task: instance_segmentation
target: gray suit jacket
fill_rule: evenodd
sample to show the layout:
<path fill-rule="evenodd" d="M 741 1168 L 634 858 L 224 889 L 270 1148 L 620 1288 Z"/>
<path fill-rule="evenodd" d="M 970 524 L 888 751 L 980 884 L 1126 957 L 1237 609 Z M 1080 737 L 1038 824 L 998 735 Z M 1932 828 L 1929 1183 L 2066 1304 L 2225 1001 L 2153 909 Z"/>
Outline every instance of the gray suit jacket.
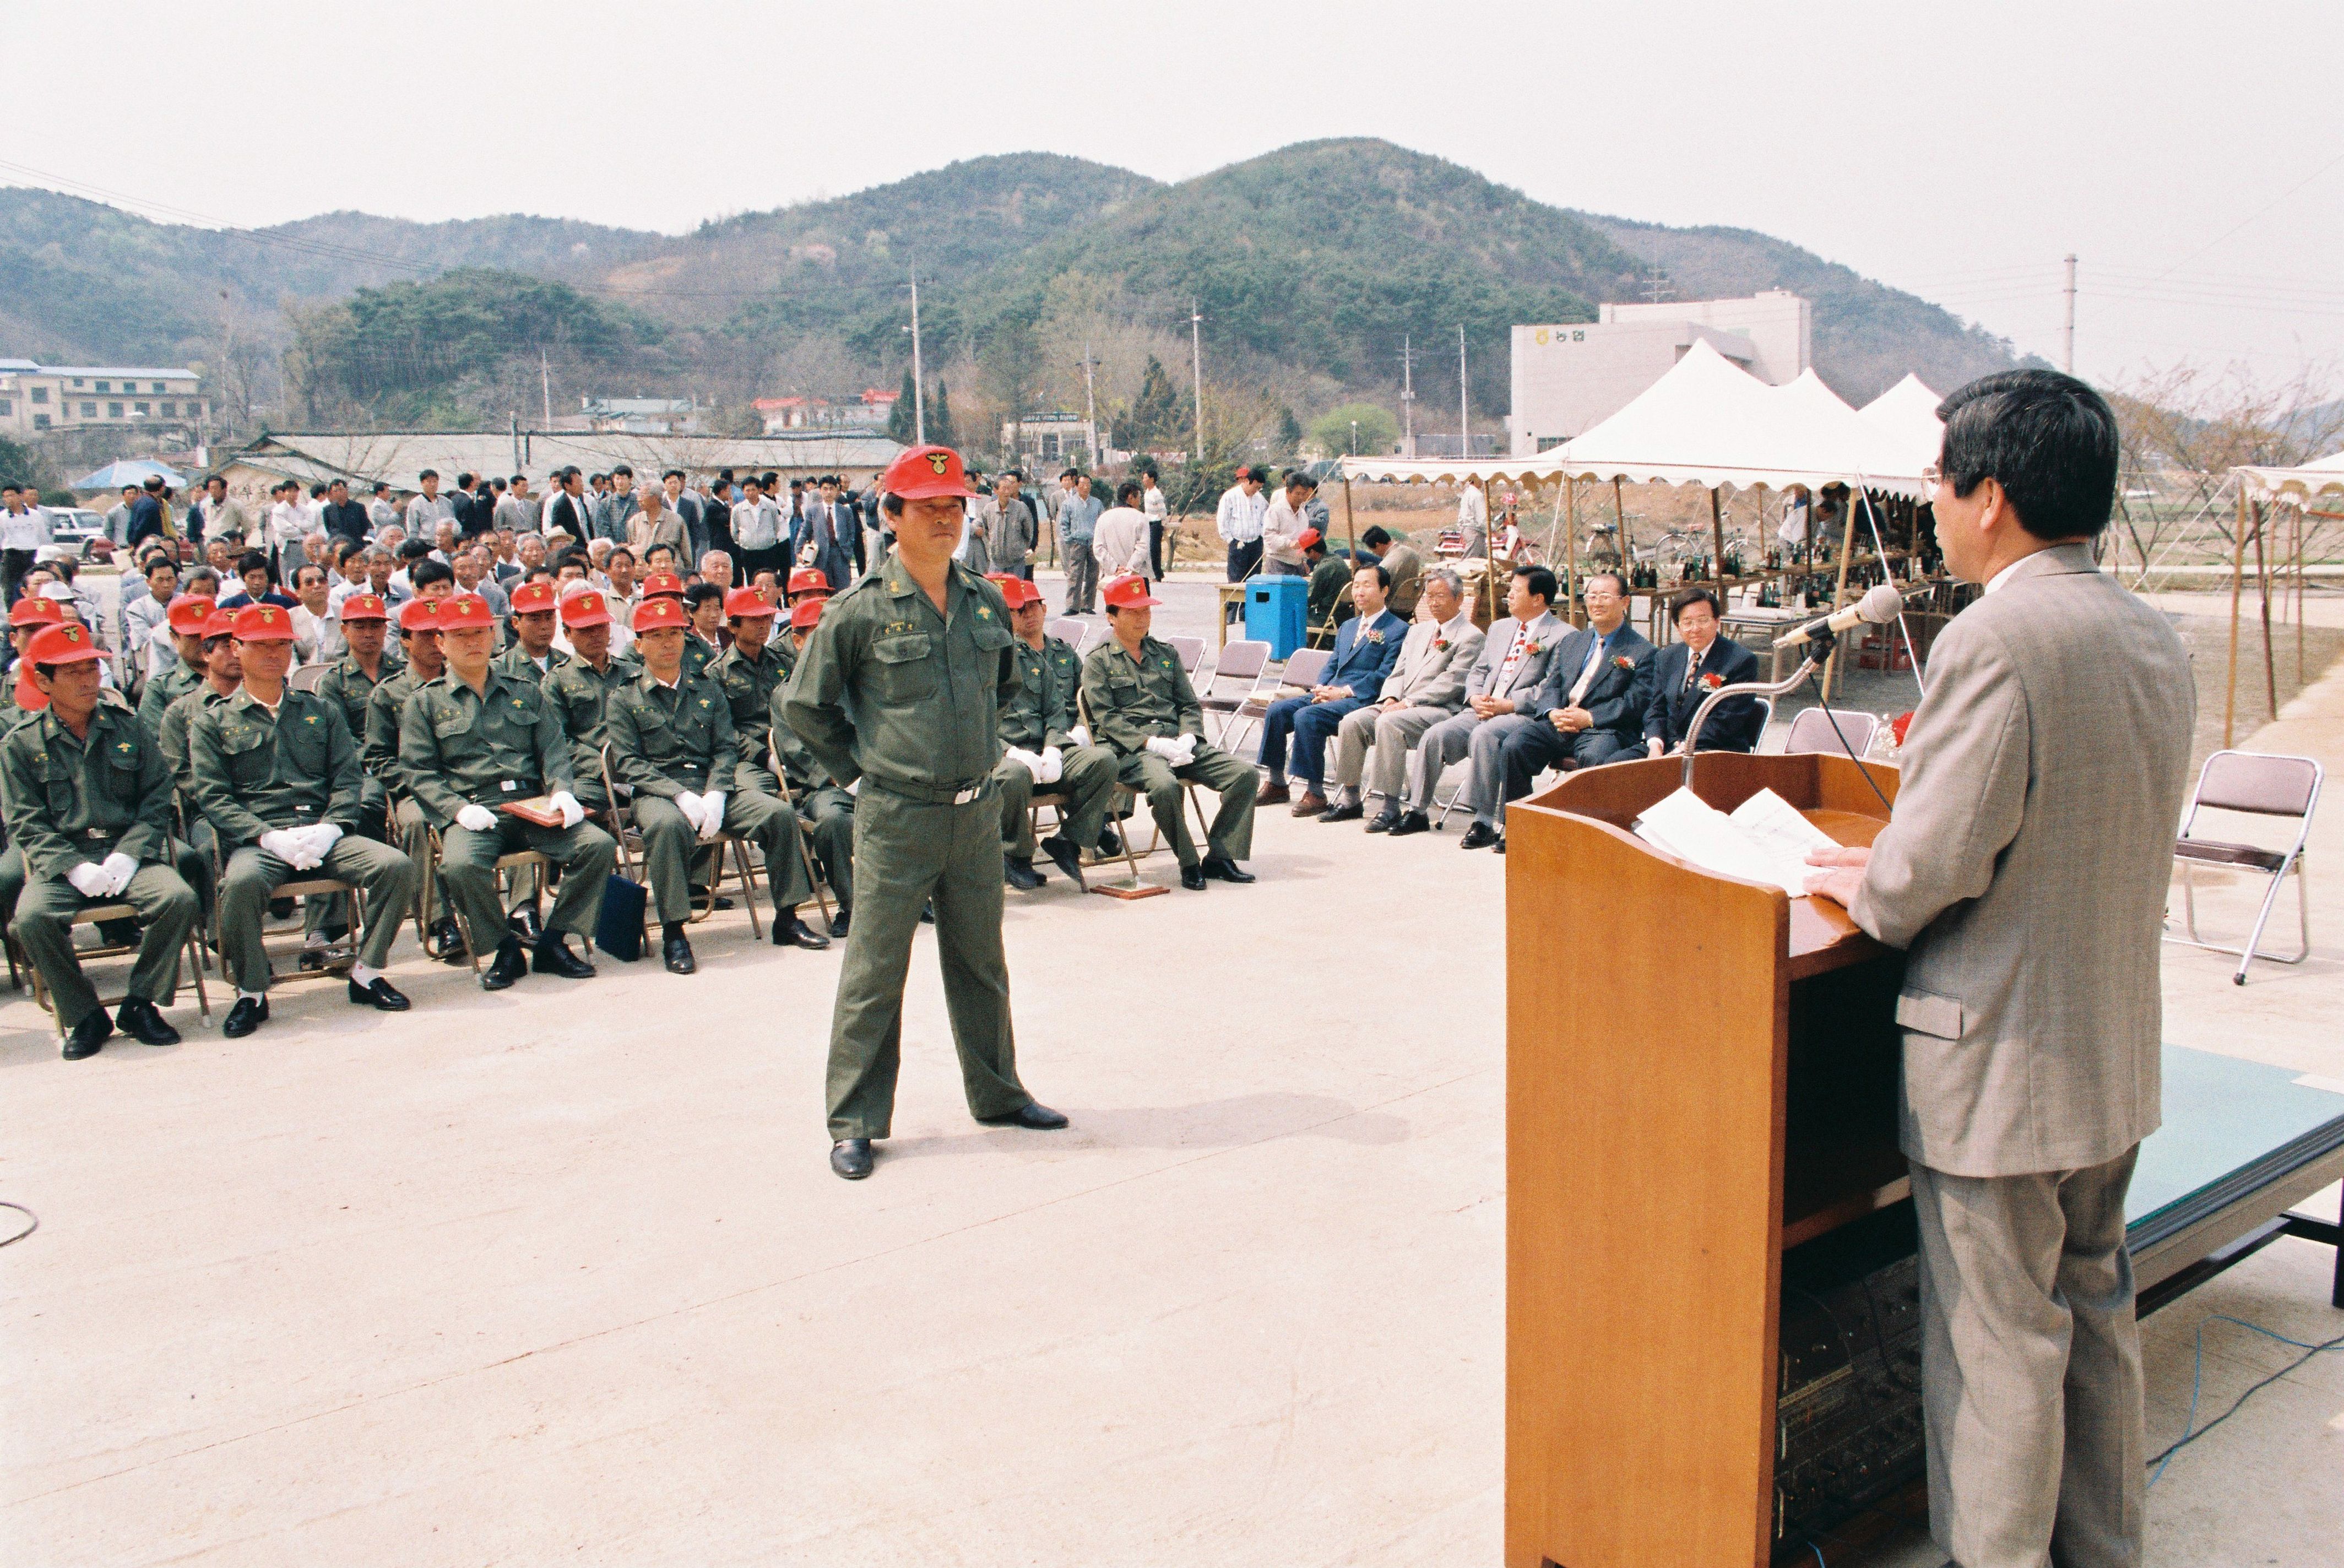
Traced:
<path fill-rule="evenodd" d="M 1551 612 L 1543 612 L 1533 623 L 1540 644 L 1538 651 L 1525 655 L 1510 680 L 1500 684 L 1500 669 L 1512 646 L 1520 622 L 1513 617 L 1500 617 L 1491 624 L 1482 642 L 1480 654 L 1468 675 L 1463 696 L 1467 700 L 1484 695 L 1523 700 L 1535 692 L 1543 680 L 1555 648 L 1569 636 L 1571 629 Z"/>
<path fill-rule="evenodd" d="M 1460 612 L 1455 634 L 1448 636 L 1448 648 L 1435 648 L 1435 642 L 1450 629 L 1426 620 L 1410 624 L 1393 669 L 1381 688 L 1379 701 L 1397 701 L 1406 705 L 1455 710 L 1462 705 L 1469 672 L 1484 642 L 1483 633 Z"/>
<path fill-rule="evenodd" d="M 2163 615 L 2096 571 L 2086 546 L 2064 546 L 2025 559 L 1998 587 L 1950 622 L 1931 650 L 1928 691 L 1908 731 L 1894 814 L 1876 841 L 1851 915 L 1868 934 L 1910 953 L 1896 1018 L 1904 1030 L 1901 1147 L 1914 1161 L 1959 1176 L 1998 1176 L 2086 1168 L 2117 1158 L 2159 1125 L 2160 939 L 2177 822 L 2187 784 L 2196 695 L 2187 651 Z"/>

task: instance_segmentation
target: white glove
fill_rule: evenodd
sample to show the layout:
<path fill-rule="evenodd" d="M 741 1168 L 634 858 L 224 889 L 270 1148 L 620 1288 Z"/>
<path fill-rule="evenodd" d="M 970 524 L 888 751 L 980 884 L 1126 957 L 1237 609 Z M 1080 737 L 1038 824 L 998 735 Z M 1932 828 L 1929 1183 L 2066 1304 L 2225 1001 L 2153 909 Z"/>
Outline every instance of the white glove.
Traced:
<path fill-rule="evenodd" d="M 1077 746 L 1087 747 L 1095 744 L 1086 725 L 1078 723 L 1068 732 L 1070 740 Z"/>
<path fill-rule="evenodd" d="M 1026 769 L 1036 784 L 1046 782 L 1046 764 L 1041 755 L 1025 749 L 1014 746 L 1006 748 L 1006 756 Z"/>
<path fill-rule="evenodd" d="M 682 791 L 673 797 L 672 803 L 685 817 L 696 834 L 704 832 L 704 798 L 696 792 Z"/>
<path fill-rule="evenodd" d="M 496 826 L 496 814 L 487 807 L 475 804 L 468 804 L 460 810 L 455 818 L 456 824 L 472 832 L 483 833 L 490 831 Z"/>
<path fill-rule="evenodd" d="M 293 830 L 276 829 L 265 832 L 258 839 L 258 846 L 296 870 L 304 870 L 315 865 L 318 861 L 310 855 L 307 841 Z"/>
<path fill-rule="evenodd" d="M 318 824 L 298 831 L 312 856 L 312 865 L 320 864 L 343 835 L 343 829 L 334 824 Z"/>
<path fill-rule="evenodd" d="M 138 863 L 134 859 L 118 851 L 108 855 L 99 866 L 107 875 L 108 884 L 105 891 L 106 896 L 117 895 L 124 892 L 138 870 Z"/>
<path fill-rule="evenodd" d="M 1145 750 L 1177 765 L 1181 756 L 1180 749 L 1173 740 L 1158 736 L 1150 736 L 1145 744 Z"/>
<path fill-rule="evenodd" d="M 701 831 L 703 835 L 715 833 L 722 827 L 726 799 L 726 791 L 708 791 L 702 797 L 702 812 Z"/>
<path fill-rule="evenodd" d="M 1045 748 L 1040 756 L 1045 768 L 1038 781 L 1046 784 L 1058 782 L 1063 776 L 1063 754 L 1058 747 L 1051 746 Z"/>
<path fill-rule="evenodd" d="M 1176 765 L 1186 765 L 1193 761 L 1197 751 L 1197 738 L 1195 734 L 1183 733 L 1172 743 L 1177 751 Z"/>
<path fill-rule="evenodd" d="M 112 885 L 111 876 L 99 864 L 84 861 L 70 868 L 66 878 L 84 897 L 92 899 L 109 896 Z"/>
<path fill-rule="evenodd" d="M 548 804 L 561 814 L 564 828 L 573 827 L 582 822 L 585 813 L 581 804 L 568 791 L 558 791 L 548 797 Z"/>

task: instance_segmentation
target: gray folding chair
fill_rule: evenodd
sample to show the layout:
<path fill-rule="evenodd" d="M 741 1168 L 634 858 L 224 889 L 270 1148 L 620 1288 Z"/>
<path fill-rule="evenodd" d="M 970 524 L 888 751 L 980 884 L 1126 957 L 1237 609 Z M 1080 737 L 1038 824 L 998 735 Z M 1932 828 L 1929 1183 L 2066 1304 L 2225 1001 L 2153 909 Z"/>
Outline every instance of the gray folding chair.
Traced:
<path fill-rule="evenodd" d="M 2184 886 L 2186 937 L 2167 935 L 2167 941 L 2241 956 L 2233 982 L 2243 986 L 2250 963 L 2258 956 L 2280 964 L 2299 964 L 2309 955 L 2309 906 L 2302 857 L 2323 776 L 2321 765 L 2312 758 L 2223 750 L 2210 755 L 2203 766 L 2174 850 Z M 2244 947 L 2229 947 L 2201 940 L 2195 926 L 2193 865 L 2215 865 L 2263 874 L 2269 881 L 2251 932 Z M 2196 819 L 2201 808 L 2296 820 L 2294 842 L 2284 850 L 2195 836 Z M 2299 951 L 2290 958 L 2259 954 L 2256 951 L 2282 885 L 2290 873 L 2296 877 L 2299 899 Z"/>
<path fill-rule="evenodd" d="M 1784 753 L 1844 754 L 1859 759 L 1867 754 L 1881 723 L 1877 715 L 1866 712 L 1817 708 L 1807 709 L 1793 716 L 1784 744 Z"/>
<path fill-rule="evenodd" d="M 1275 682 L 1265 679 L 1258 683 L 1255 691 L 1228 713 L 1220 747 L 1235 754 L 1238 742 L 1231 742 L 1230 732 L 1242 724 L 1256 724 L 1264 718 L 1280 686 L 1307 688 L 1317 683 L 1332 661 L 1331 650 L 1298 649 L 1288 657 Z"/>
<path fill-rule="evenodd" d="M 1263 692 L 1268 668 L 1270 645 L 1265 641 L 1239 640 L 1228 642 L 1221 650 L 1210 677 L 1199 693 L 1199 702 L 1208 719 L 1217 714 L 1221 719 L 1224 734 L 1217 744 L 1228 750 L 1227 731 L 1234 721 L 1234 715 Z M 1242 689 L 1234 696 L 1222 690 L 1224 682 L 1242 682 Z"/>
<path fill-rule="evenodd" d="M 1193 683 L 1204 667 L 1206 653 L 1206 643 L 1202 637 L 1175 636 L 1165 639 L 1179 656 L 1185 671 Z"/>
<path fill-rule="evenodd" d="M 315 693 L 331 665 L 314 662 L 291 670 L 287 682 L 292 690 L 307 693 Z"/>
<path fill-rule="evenodd" d="M 1046 627 L 1046 635 L 1065 641 L 1080 651 L 1090 630 L 1090 622 L 1079 617 L 1062 617 L 1047 621 Z"/>

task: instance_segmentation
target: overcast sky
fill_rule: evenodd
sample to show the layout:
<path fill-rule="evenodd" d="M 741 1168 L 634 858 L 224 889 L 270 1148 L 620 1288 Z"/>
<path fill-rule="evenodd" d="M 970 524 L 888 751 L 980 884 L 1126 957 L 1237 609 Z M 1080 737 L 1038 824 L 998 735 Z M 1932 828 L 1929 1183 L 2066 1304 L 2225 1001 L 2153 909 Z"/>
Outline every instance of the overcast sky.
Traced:
<path fill-rule="evenodd" d="M 1939 302 L 2057 361 L 2062 256 L 2079 255 L 2078 369 L 2101 379 L 2187 358 L 2211 367 L 2243 359 L 2265 379 L 2344 364 L 2344 126 L 2332 101 L 2344 7 L 2328 4 L 1963 5 L 941 5 L 364 3 L 0 4 L 0 33 L 19 84 L 0 143 L 0 181 L 105 192 L 147 215 L 258 226 L 343 207 L 427 220 L 520 211 L 679 232 L 711 216 L 847 192 L 972 156 L 1036 149 L 1081 156 L 1176 181 L 1306 138 L 1373 135 L 1457 161 L 1546 202 L 1671 224 L 1744 226 L 1786 238 Z"/>

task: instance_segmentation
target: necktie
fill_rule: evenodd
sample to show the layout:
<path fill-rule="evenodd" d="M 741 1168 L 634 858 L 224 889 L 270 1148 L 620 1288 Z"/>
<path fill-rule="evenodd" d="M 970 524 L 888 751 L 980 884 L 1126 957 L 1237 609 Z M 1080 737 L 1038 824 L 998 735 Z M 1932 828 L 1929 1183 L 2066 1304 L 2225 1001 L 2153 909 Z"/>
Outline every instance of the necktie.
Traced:
<path fill-rule="evenodd" d="M 1571 704 L 1575 706 L 1581 701 L 1598 673 L 1604 648 L 1604 639 L 1598 637 L 1581 671 L 1571 692 Z"/>
<path fill-rule="evenodd" d="M 1701 657 L 1692 655 L 1689 650 L 1686 676 L 1683 690 L 1688 691 L 1692 689 L 1698 678 L 1702 661 Z"/>

